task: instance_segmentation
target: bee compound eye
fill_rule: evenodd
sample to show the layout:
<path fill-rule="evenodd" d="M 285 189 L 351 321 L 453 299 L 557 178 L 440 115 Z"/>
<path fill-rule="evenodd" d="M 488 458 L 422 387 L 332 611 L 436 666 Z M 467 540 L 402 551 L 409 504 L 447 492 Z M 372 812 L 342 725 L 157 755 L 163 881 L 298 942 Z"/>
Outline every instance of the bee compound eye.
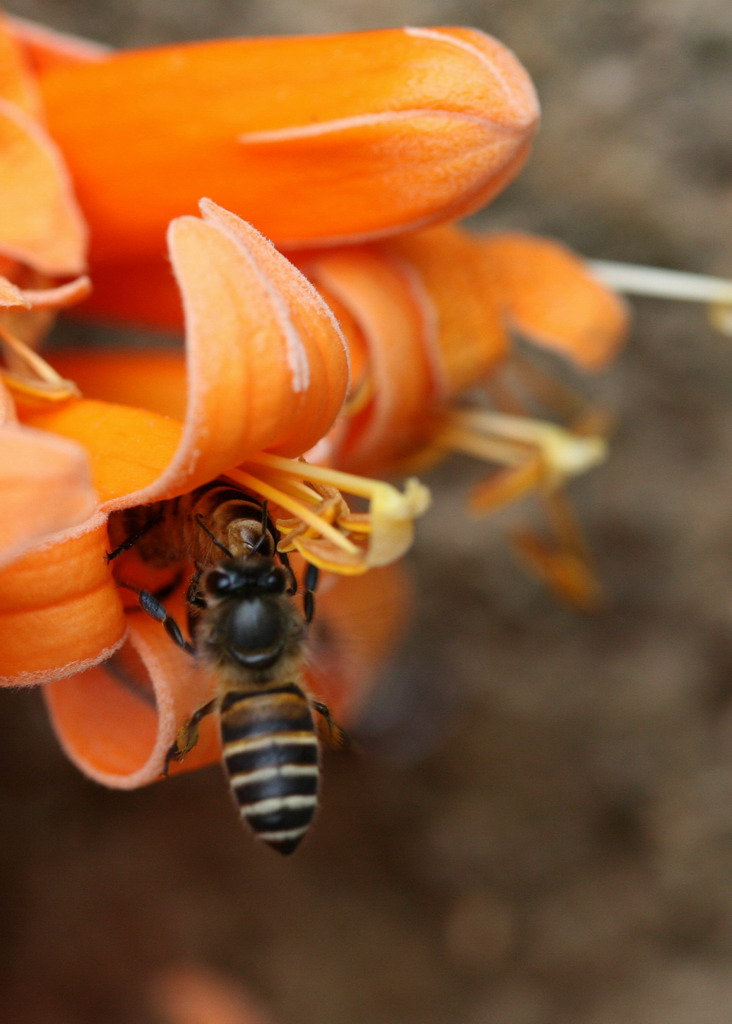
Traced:
<path fill-rule="evenodd" d="M 284 592 L 285 586 L 285 577 L 283 571 L 277 567 L 273 568 L 262 574 L 258 582 L 261 589 L 266 592 L 271 593 L 280 593 Z"/>
<path fill-rule="evenodd" d="M 232 580 L 229 574 L 220 570 L 212 570 L 206 577 L 205 584 L 208 591 L 212 594 L 216 595 L 223 594 L 230 590 L 232 585 Z"/>

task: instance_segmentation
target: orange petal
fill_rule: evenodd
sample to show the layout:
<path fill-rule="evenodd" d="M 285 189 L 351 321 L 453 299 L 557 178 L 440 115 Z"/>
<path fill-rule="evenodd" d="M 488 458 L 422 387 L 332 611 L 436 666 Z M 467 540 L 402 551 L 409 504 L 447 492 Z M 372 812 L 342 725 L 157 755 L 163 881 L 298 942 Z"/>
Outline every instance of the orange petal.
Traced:
<path fill-rule="evenodd" d="M 204 221 L 189 217 L 180 218 L 171 225 L 170 242 L 171 260 L 183 294 L 189 349 L 189 379 L 196 390 L 188 405 L 186 464 L 205 441 L 212 451 L 207 458 L 215 471 L 205 473 L 204 480 L 245 460 L 247 456 L 264 449 L 295 456 L 308 449 L 328 431 L 344 399 L 349 379 L 345 341 L 330 310 L 313 286 L 252 227 L 209 201 L 201 202 Z"/>
<path fill-rule="evenodd" d="M 24 263 L 45 274 L 54 275 L 78 274 L 84 268 L 86 239 L 85 227 L 71 190 L 69 179 L 57 150 L 42 128 L 18 107 L 0 99 L 0 192 L 3 196 L 3 217 L 0 226 L 0 252 Z"/>
<path fill-rule="evenodd" d="M 85 396 L 108 403 L 132 405 L 181 420 L 185 417 L 186 391 L 186 367 L 184 351 L 175 349 L 66 349 L 53 352 L 53 365 L 63 378 L 73 380 Z"/>
<path fill-rule="evenodd" d="M 194 660 L 174 645 L 158 623 L 142 613 L 129 615 L 129 642 L 107 663 L 50 684 L 44 690 L 55 731 L 69 759 L 90 778 L 107 786 L 123 789 L 136 788 L 160 778 L 167 751 L 174 742 L 178 731 L 211 696 L 211 683 L 198 669 Z M 219 756 L 214 716 L 202 720 L 199 742 L 182 763 L 186 770 L 210 762 Z M 180 612 L 180 605 L 170 601 L 171 612 Z M 182 767 L 172 763 L 171 774 Z"/>
<path fill-rule="evenodd" d="M 421 441 L 425 428 L 425 418 L 435 391 L 434 370 L 430 363 L 428 338 L 431 321 L 422 314 L 421 295 L 415 290 L 413 269 L 389 253 L 356 248 L 325 252 L 305 264 L 306 271 L 313 281 L 335 297 L 357 324 L 368 353 L 369 373 L 372 380 L 371 399 L 349 422 L 347 435 L 339 447 L 336 459 L 339 466 L 356 472 L 367 473 L 401 457 Z"/>
<path fill-rule="evenodd" d="M 409 620 L 412 605 L 410 584 L 402 566 L 392 563 L 359 576 L 326 576 L 318 590 L 316 620 L 323 628 L 314 628 L 309 660 L 309 685 L 312 692 L 326 701 L 336 721 L 347 724 L 354 719 L 378 681 L 379 675 L 402 636 Z"/>
<path fill-rule="evenodd" d="M 11 34 L 35 74 L 39 74 L 58 67 L 101 59 L 110 52 L 110 48 L 95 42 L 47 28 L 22 18 L 6 15 L 3 19 L 6 30 Z"/>
<path fill-rule="evenodd" d="M 108 261 L 162 254 L 165 224 L 180 212 L 193 211 L 200 194 L 210 194 L 281 244 L 302 246 L 326 239 L 355 240 L 460 215 L 480 206 L 516 174 L 525 159 L 538 116 L 536 96 L 526 72 L 507 48 L 482 33 L 465 29 L 398 29 L 336 36 L 222 41 L 128 52 L 83 65 L 52 70 L 41 76 L 40 86 L 51 132 L 68 160 L 92 233 L 95 259 Z"/>
<path fill-rule="evenodd" d="M 26 410 L 24 421 L 80 441 L 88 449 L 96 488 L 107 510 L 174 496 L 190 490 L 232 468 L 263 449 L 295 456 L 313 445 L 330 428 L 347 390 L 347 358 L 345 343 L 330 310 L 311 284 L 255 230 L 209 202 L 202 204 L 205 220 L 183 216 L 171 224 L 170 241 L 172 264 L 183 293 L 187 326 L 189 391 L 185 424 L 140 410 L 88 400 L 68 403 L 60 409 Z"/>
<path fill-rule="evenodd" d="M 452 397 L 486 378 L 507 354 L 509 345 L 500 310 L 500 295 L 493 276 L 473 238 L 455 226 L 445 226 L 389 240 L 382 249 L 404 260 L 420 283 L 421 290 L 429 310 L 426 314 L 434 325 L 432 343 L 435 349 L 434 359 L 441 398 Z"/>
<path fill-rule="evenodd" d="M 85 453 L 80 447 L 67 441 L 41 432 L 14 426 L 0 427 L 0 488 L 2 495 L 0 506 L 0 567 L 15 559 L 26 549 L 47 536 L 79 523 L 91 516 L 97 505 L 97 498 L 92 487 Z"/>
<path fill-rule="evenodd" d="M 108 510 L 138 503 L 138 495 L 156 491 L 157 484 L 179 448 L 183 428 L 180 422 L 136 408 L 83 399 L 69 401 L 58 407 L 44 406 L 22 409 L 23 423 L 78 441 L 86 450 L 91 468 L 93 483 L 101 501 Z"/>
<path fill-rule="evenodd" d="M 494 274 L 505 313 L 513 325 L 537 344 L 554 350 L 568 357 L 587 370 L 600 370 L 610 362 L 626 338 L 628 329 L 628 311 L 623 301 L 593 276 L 584 262 L 561 244 L 550 240 L 522 234 L 498 234 L 477 240 L 488 268 Z"/>
<path fill-rule="evenodd" d="M 63 674 L 78 671 L 109 656 L 122 641 L 126 628 L 119 594 L 104 557 L 107 546 L 107 534 L 104 516 L 98 515 L 80 527 L 67 531 L 65 540 L 33 550 L 0 571 L 0 682 L 23 685 L 40 683 Z"/>
<path fill-rule="evenodd" d="M 42 108 L 38 90 L 21 47 L 13 36 L 9 19 L 3 15 L 0 19 L 0 98 L 15 105 L 33 117 L 40 117 Z"/>
<path fill-rule="evenodd" d="M 368 350 L 372 399 L 347 420 L 347 427 L 334 438 L 335 460 L 340 467 L 363 472 L 383 471 L 428 444 L 440 404 L 487 377 L 508 352 L 508 339 L 494 283 L 479 247 L 471 237 L 453 226 L 442 226 L 355 249 L 323 251 L 302 259 L 307 274 L 342 304 L 357 323 Z"/>

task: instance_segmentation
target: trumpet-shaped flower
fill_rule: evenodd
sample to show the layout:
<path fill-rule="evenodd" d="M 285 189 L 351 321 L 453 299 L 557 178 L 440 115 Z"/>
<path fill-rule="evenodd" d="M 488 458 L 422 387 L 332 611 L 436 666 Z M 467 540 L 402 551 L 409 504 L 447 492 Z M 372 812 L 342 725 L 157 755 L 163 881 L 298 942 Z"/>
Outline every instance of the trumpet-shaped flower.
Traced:
<path fill-rule="evenodd" d="M 613 283 L 622 267 L 584 265 L 558 244 L 515 234 L 473 239 L 452 228 L 409 230 L 467 212 L 499 191 L 522 166 L 537 122 L 538 108 L 531 82 L 513 56 L 490 37 L 463 29 L 412 29 L 304 39 L 225 41 L 112 55 L 58 42 L 15 22 L 12 29 L 30 57 L 52 129 L 70 163 L 93 229 L 95 292 L 86 310 L 161 325 L 179 319 L 177 296 L 160 253 L 163 222 L 205 190 L 248 214 L 281 245 L 300 251 L 296 258 L 318 286 L 344 327 L 354 370 L 345 415 L 317 451 L 318 458 L 347 469 L 385 469 L 408 460 L 425 463 L 454 448 L 504 467 L 472 493 L 471 508 L 485 510 L 538 488 L 567 545 L 559 554 L 560 588 L 581 592 L 582 546 L 560 490 L 566 479 L 600 462 L 606 449 L 602 432 L 574 398 L 522 363 L 522 384 L 557 406 L 570 427 L 531 421 L 523 404 L 496 401 L 496 371 L 515 359 L 506 333 L 509 326 L 591 370 L 607 365 L 625 332 L 625 311 L 615 295 L 602 288 L 593 270 Z M 97 394 L 124 401 L 136 358 L 114 357 L 100 376 L 86 360 L 79 370 Z M 454 399 L 477 382 L 487 382 L 497 409 L 454 408 Z M 516 543 L 541 572 L 552 575 L 554 554 L 525 536 Z M 181 376 L 174 358 L 159 354 L 156 365 L 167 379 Z M 304 254 L 303 247 L 340 241 L 361 244 Z M 728 283 L 718 281 L 709 296 L 729 305 Z M 150 395 L 153 406 L 170 411 L 175 398 Z M 291 542 L 306 543 L 303 524 L 291 529 Z M 320 541 L 313 542 L 308 555 L 316 559 Z M 259 87 L 269 76 L 277 88 Z M 112 105 L 119 117 L 105 117 Z"/>
<path fill-rule="evenodd" d="M 299 261 L 308 276 L 351 315 L 345 322 L 351 350 L 365 349 L 360 378 L 352 384 L 350 424 L 338 439 L 334 460 L 359 470 L 398 464 L 431 444 L 455 400 L 477 384 L 489 381 L 513 354 L 509 328 L 516 329 L 537 344 L 568 356 L 583 369 L 598 369 L 608 364 L 626 335 L 627 317 L 623 304 L 591 274 L 582 261 L 556 242 L 524 235 L 474 236 L 454 226 L 444 226 L 359 248 L 320 252 Z M 394 308 L 402 315 L 396 326 L 392 320 Z M 406 339 L 395 345 L 394 336 L 398 330 Z M 411 390 L 402 379 L 409 373 Z"/>
<path fill-rule="evenodd" d="M 182 494 L 225 472 L 267 497 L 288 534 L 285 542 L 311 560 L 350 574 L 394 559 L 409 543 L 411 518 L 425 507 L 425 492 L 413 483 L 403 498 L 387 485 L 355 478 L 354 486 L 371 501 L 374 516 L 352 527 L 346 506 L 334 490 L 334 477 L 293 460 L 329 430 L 347 391 L 347 351 L 332 312 L 305 278 L 251 227 L 210 202 L 202 202 L 202 217 L 180 217 L 170 225 L 170 258 L 182 293 L 187 327 L 187 391 L 183 421 L 143 408 L 75 397 L 61 380 L 40 379 L 37 361 L 29 355 L 24 370 L 4 373 L 23 424 L 80 446 L 87 457 L 98 501 L 94 515 L 53 535 L 0 571 L 0 646 L 4 679 L 17 684 L 51 681 L 46 690 L 55 726 L 70 756 L 91 775 L 112 785 L 131 786 L 156 778 L 178 729 L 206 699 L 209 685 L 187 655 L 173 648 L 157 624 L 135 615 L 131 626 L 106 557 L 106 518 L 117 510 Z M 185 763 L 188 768 L 213 755 L 211 734 Z M 345 665 L 345 677 L 354 684 L 347 699 L 355 700 L 357 670 Z M 100 667 L 122 645 L 129 627 L 131 646 Z M 141 688 L 132 681 L 142 674 L 150 680 Z M 320 663 L 338 655 L 325 650 Z"/>
<path fill-rule="evenodd" d="M 223 473 L 269 501 L 288 551 L 342 575 L 319 599 L 319 615 L 337 639 L 350 632 L 350 647 L 315 640 L 312 675 L 317 693 L 325 675 L 342 683 L 326 690 L 336 713 L 354 703 L 372 662 L 386 649 L 406 599 L 390 562 L 404 551 L 428 496 L 415 480 L 403 492 L 354 475 L 428 462 L 453 449 L 468 452 L 502 467 L 471 494 L 472 507 L 485 511 L 534 489 L 543 496 L 558 540 L 549 546 L 527 532 L 514 538 L 521 555 L 571 600 L 588 605 L 594 596 L 584 543 L 561 490 L 567 480 L 603 459 L 604 439 L 574 399 L 521 363 L 523 388 L 561 406 L 556 423 L 536 422 L 521 403 L 505 408 L 495 387 L 500 371 L 516 364 L 510 328 L 592 370 L 605 366 L 625 335 L 625 308 L 578 259 L 558 244 L 515 234 L 478 238 L 451 226 L 426 227 L 471 211 L 494 195 L 521 169 L 537 122 L 537 102 L 528 76 L 506 48 L 480 33 L 459 29 L 415 29 L 306 39 L 236 40 L 113 55 L 66 43 L 14 22 L 9 26 L 34 72 L 29 74 L 10 35 L 0 33 L 0 194 L 15 197 L 0 239 L 6 279 L 0 282 L 6 385 L 15 398 L 22 426 L 4 428 L 17 446 L 33 446 L 33 477 L 17 474 L 18 503 L 36 503 L 41 486 L 69 481 L 69 502 L 16 528 L 0 524 L 0 668 L 11 683 L 49 682 L 46 692 L 55 727 L 70 757 L 93 778 L 127 788 L 156 778 L 178 730 L 209 697 L 211 683 L 150 619 L 128 614 L 106 558 L 108 517 L 127 508 L 184 494 Z M 83 270 L 85 235 L 61 153 L 90 224 L 94 295 L 86 310 L 187 329 L 187 353 L 60 353 L 55 373 L 28 348 L 48 312 L 80 297 L 87 282 L 56 283 Z M 251 226 L 209 200 L 193 215 L 199 195 L 210 194 L 291 251 L 304 276 Z M 213 759 L 217 742 L 208 719 L 184 769 Z M 39 436 L 65 448 L 44 471 Z M 9 447 L 0 472 L 10 487 L 18 463 Z M 494 401 L 476 407 L 462 396 L 479 385 Z M 368 513 L 350 511 L 339 491 L 367 500 Z M 185 614 L 180 594 L 169 602 L 174 615 Z M 162 252 L 168 222 L 168 244 L 174 277 Z M 93 514 L 86 466 L 97 494 Z"/>
<path fill-rule="evenodd" d="M 359 373 L 351 386 L 346 421 L 332 434 L 332 463 L 362 472 L 426 465 L 454 450 L 499 466 L 469 497 L 472 512 L 485 513 L 534 491 L 546 507 L 553 536 L 548 542 L 526 530 L 511 537 L 521 559 L 567 601 L 586 609 L 598 603 L 598 588 L 582 534 L 562 491 L 568 480 L 600 463 L 607 453 L 603 427 L 577 397 L 514 355 L 509 330 L 517 331 L 536 344 L 568 357 L 583 370 L 599 370 L 614 357 L 628 330 L 625 305 L 596 278 L 587 265 L 558 243 L 525 235 L 472 236 L 453 226 L 443 226 L 350 250 L 322 251 L 302 259 L 301 266 L 337 309 L 349 312 L 342 320 L 351 351 L 359 353 Z M 508 368 L 518 373 L 522 390 L 559 417 L 560 423 L 535 420 L 527 403 L 515 396 L 507 410 L 496 384 Z M 483 386 L 483 401 L 476 397 L 476 386 Z"/>

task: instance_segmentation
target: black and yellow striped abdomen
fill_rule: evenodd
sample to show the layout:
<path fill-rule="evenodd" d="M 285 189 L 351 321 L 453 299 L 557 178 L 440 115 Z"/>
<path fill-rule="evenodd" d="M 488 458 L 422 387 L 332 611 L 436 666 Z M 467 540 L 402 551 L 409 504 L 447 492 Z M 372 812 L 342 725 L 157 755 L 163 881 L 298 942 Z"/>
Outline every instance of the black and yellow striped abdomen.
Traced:
<path fill-rule="evenodd" d="M 242 816 L 261 839 L 282 854 L 292 853 L 309 828 L 316 810 L 319 774 L 317 741 L 309 701 L 295 683 L 268 689 L 226 692 L 221 702 L 220 716 L 223 757 L 232 790 Z"/>

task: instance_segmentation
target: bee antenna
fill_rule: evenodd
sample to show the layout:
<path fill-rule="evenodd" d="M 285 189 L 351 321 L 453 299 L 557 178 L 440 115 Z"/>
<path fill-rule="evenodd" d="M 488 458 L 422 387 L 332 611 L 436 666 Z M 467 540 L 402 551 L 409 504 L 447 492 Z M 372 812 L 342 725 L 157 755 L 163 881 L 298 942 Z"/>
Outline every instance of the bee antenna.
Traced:
<path fill-rule="evenodd" d="M 229 558 L 233 558 L 231 551 L 222 543 L 219 541 L 206 524 L 201 513 L 196 513 L 195 518 L 198 525 L 202 528 L 214 545 L 222 551 Z"/>
<path fill-rule="evenodd" d="M 270 531 L 270 522 L 268 512 L 268 500 L 264 499 L 262 506 L 262 521 L 261 519 L 262 531 L 260 537 L 254 545 L 252 549 L 252 553 L 258 553 L 264 545 L 267 539 L 267 536 Z"/>

